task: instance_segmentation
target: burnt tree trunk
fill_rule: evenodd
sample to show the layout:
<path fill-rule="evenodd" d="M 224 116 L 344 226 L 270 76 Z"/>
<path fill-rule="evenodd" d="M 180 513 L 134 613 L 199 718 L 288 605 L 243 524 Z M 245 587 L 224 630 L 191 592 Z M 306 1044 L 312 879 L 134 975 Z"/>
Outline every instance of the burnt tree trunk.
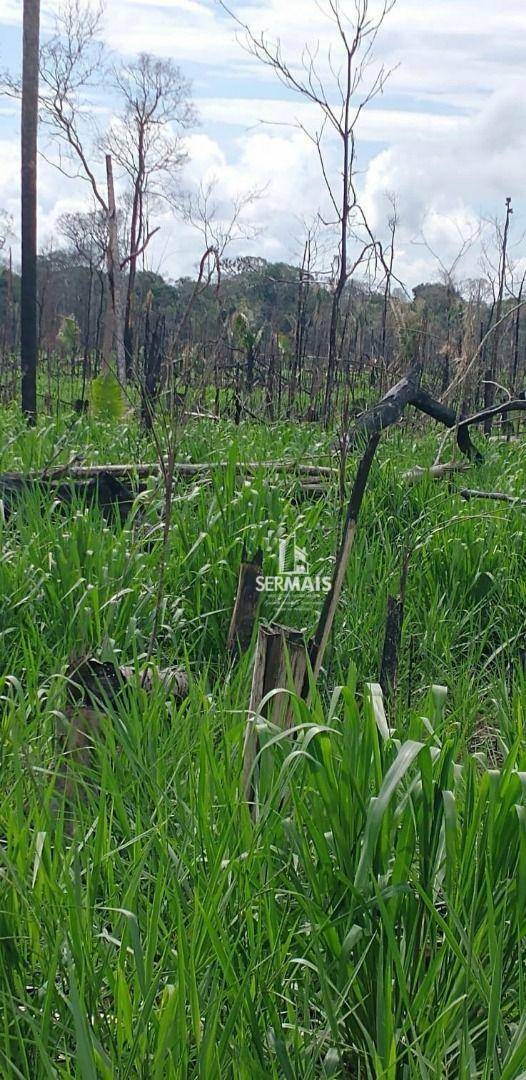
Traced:
<path fill-rule="evenodd" d="M 22 409 L 30 424 L 36 423 L 36 392 L 38 337 L 37 314 L 37 158 L 39 61 L 40 0 L 24 0 L 23 11 L 23 69 L 22 92 L 21 141 L 21 251 L 22 270 L 21 293 L 21 399 Z"/>
<path fill-rule="evenodd" d="M 262 551 L 258 551 L 252 561 L 243 561 L 240 568 L 236 598 L 232 615 L 227 642 L 227 648 L 230 655 L 235 657 L 246 652 L 250 644 L 256 620 L 261 595 L 257 588 L 257 579 L 261 573 L 263 557 Z"/>
<path fill-rule="evenodd" d="M 257 642 L 249 707 L 249 716 L 245 734 L 243 756 L 242 787 L 247 801 L 254 802 L 256 761 L 259 750 L 259 739 L 256 724 L 257 718 L 261 713 L 263 699 L 273 690 L 289 689 L 301 696 L 307 671 L 307 651 L 302 633 L 278 624 L 260 628 Z M 283 692 L 275 695 L 264 708 L 265 719 L 285 732 L 293 726 L 294 718 L 288 693 Z"/>

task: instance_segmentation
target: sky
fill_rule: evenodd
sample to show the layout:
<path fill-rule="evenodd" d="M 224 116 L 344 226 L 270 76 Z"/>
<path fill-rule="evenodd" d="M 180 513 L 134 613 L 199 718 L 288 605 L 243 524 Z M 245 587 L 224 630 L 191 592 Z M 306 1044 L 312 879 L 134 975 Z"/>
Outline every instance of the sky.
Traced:
<path fill-rule="evenodd" d="M 386 239 L 391 197 L 396 197 L 399 222 L 396 253 L 396 275 L 409 286 L 438 277 L 441 267 L 449 269 L 463 245 L 467 252 L 456 270 L 460 277 L 475 277 L 481 273 L 481 244 L 491 254 L 492 226 L 479 222 L 503 216 L 506 195 L 513 197 L 512 257 L 520 269 L 526 220 L 523 192 L 526 157 L 526 5 L 525 0 L 398 0 L 385 22 L 375 46 L 376 62 L 391 71 L 383 92 L 362 113 L 357 130 L 357 188 L 369 222 L 378 237 Z M 189 193 L 213 181 L 220 214 L 227 219 L 236 200 L 257 189 L 259 196 L 245 211 L 248 237 L 237 244 L 230 254 L 257 254 L 269 260 L 297 261 L 307 227 L 329 211 L 316 148 L 299 125 L 314 133 L 319 126 L 318 110 L 281 86 L 275 75 L 245 51 L 234 23 L 217 0 L 108 0 L 101 36 L 117 61 L 145 51 L 174 60 L 190 80 L 200 122 L 185 138 L 188 159 L 180 184 Z M 281 42 L 283 54 L 298 71 L 304 44 L 316 49 L 321 74 L 331 80 L 327 57 L 332 44 L 333 67 L 337 62 L 334 29 L 320 0 L 231 0 L 231 9 L 241 21 Z M 88 195 L 84 182 L 63 177 L 52 164 L 57 153 L 41 133 L 39 176 L 39 234 L 41 246 L 61 244 L 57 223 L 60 214 L 85 206 Z M 194 272 L 204 245 L 198 231 L 163 211 L 159 218 L 160 229 L 147 254 L 148 265 L 171 280 Z M 0 208 L 13 215 L 15 258 L 19 228 L 19 104 L 0 96 Z M 0 67 L 19 68 L 21 41 L 21 0 L 0 0 Z M 111 121 L 114 103 L 101 87 L 95 112 L 101 128 Z M 326 155 L 328 173 L 337 183 L 339 156 L 335 141 L 327 140 Z M 42 0 L 42 36 L 51 32 L 56 0 Z M 330 259 L 335 236 L 320 225 L 320 260 Z M 341 0 L 343 7 L 352 12 L 354 0 Z"/>

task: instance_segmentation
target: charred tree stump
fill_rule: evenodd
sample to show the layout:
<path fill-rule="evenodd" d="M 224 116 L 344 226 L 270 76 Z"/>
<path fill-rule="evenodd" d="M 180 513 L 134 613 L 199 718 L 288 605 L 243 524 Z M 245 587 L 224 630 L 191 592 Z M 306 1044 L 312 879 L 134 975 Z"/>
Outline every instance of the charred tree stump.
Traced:
<path fill-rule="evenodd" d="M 79 662 L 71 664 L 66 673 L 68 684 L 66 707 L 63 716 L 58 718 L 55 733 L 56 748 L 61 760 L 58 779 L 59 789 L 64 791 L 69 802 L 89 781 L 89 772 L 93 757 L 93 749 L 100 735 L 102 715 L 117 704 L 121 691 L 139 677 L 141 687 L 149 694 L 158 687 L 163 687 L 167 696 L 178 702 L 187 697 L 189 689 L 187 673 L 181 668 L 158 669 L 152 665 L 139 674 L 130 666 L 119 666 L 109 662 L 102 662 L 94 658 L 88 658 Z"/>
<path fill-rule="evenodd" d="M 260 628 L 256 648 L 248 717 L 243 754 L 242 787 L 247 801 L 252 802 L 255 790 L 254 775 L 259 746 L 257 719 L 261 715 L 262 703 L 270 691 L 290 689 L 300 696 L 303 691 L 307 668 L 307 651 L 303 634 L 299 631 L 276 624 Z M 288 693 L 277 693 L 264 707 L 264 718 L 284 732 L 293 726 L 293 714 Z"/>
<path fill-rule="evenodd" d="M 3 504 L 6 520 L 12 514 L 19 498 L 25 491 L 39 492 L 44 497 L 49 496 L 63 504 L 69 504 L 75 496 L 84 499 L 87 505 L 99 507 L 106 520 L 110 520 L 116 514 L 123 524 L 126 520 L 134 503 L 135 493 L 131 486 L 110 471 L 103 469 L 85 478 L 68 478 L 58 483 L 58 478 L 52 479 L 43 474 L 39 476 L 26 476 L 14 473 L 0 474 L 0 498 Z"/>
<path fill-rule="evenodd" d="M 247 651 L 251 642 L 261 595 L 257 588 L 257 580 L 261 573 L 263 560 L 263 552 L 259 550 L 252 561 L 243 561 L 240 568 L 236 597 L 227 640 L 227 649 L 233 660 Z"/>
<path fill-rule="evenodd" d="M 392 700 L 396 693 L 398 670 L 399 653 L 401 641 L 404 607 L 401 597 L 388 595 L 387 610 L 384 641 L 380 675 L 380 684 L 386 700 Z"/>
<path fill-rule="evenodd" d="M 411 552 L 407 552 L 404 558 L 401 575 L 399 596 L 388 596 L 385 632 L 380 674 L 380 684 L 386 701 L 390 704 L 395 702 L 398 678 L 399 661 L 404 617 L 407 579 Z"/>

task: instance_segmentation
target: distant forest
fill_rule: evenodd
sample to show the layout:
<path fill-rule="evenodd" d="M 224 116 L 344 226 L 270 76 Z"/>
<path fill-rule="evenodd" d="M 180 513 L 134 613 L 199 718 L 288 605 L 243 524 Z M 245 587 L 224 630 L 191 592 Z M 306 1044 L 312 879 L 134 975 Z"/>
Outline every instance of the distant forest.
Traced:
<path fill-rule="evenodd" d="M 270 412 L 280 416 L 297 399 L 315 403 L 323 388 L 326 366 L 326 345 L 331 315 L 331 289 L 319 282 L 306 264 L 300 267 L 246 257 L 225 261 L 218 281 L 199 283 L 187 277 L 171 283 L 152 271 L 137 272 L 132 315 L 134 374 L 141 380 L 153 375 L 160 384 L 167 364 L 175 365 L 178 384 L 184 387 L 199 382 L 250 393 L 263 390 Z M 464 378 L 464 403 L 475 407 L 484 402 L 480 371 L 494 346 L 497 297 L 488 282 L 481 279 L 458 286 L 449 281 L 419 284 L 408 297 L 400 287 L 376 289 L 349 281 L 343 296 L 339 334 L 337 382 L 351 388 L 363 387 L 362 374 L 380 390 L 397 372 L 421 362 L 427 382 L 443 396 L 482 343 L 473 378 Z M 84 250 L 62 249 L 38 257 L 38 329 L 41 370 L 51 376 L 58 356 L 61 370 L 94 378 L 101 369 L 108 288 L 107 275 L 93 248 L 86 244 Z M 520 391 L 525 379 L 526 328 L 519 297 L 510 291 L 501 306 L 496 380 L 511 391 Z M 0 270 L 0 377 L 4 401 L 16 395 L 16 368 L 11 361 L 19 345 L 20 317 L 20 278 L 5 261 Z"/>

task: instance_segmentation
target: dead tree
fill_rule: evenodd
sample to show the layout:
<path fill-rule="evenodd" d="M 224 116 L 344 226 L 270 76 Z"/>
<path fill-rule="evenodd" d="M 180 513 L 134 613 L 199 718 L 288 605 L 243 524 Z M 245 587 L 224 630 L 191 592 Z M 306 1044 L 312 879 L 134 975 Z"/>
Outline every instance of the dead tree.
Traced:
<path fill-rule="evenodd" d="M 121 265 L 119 250 L 117 209 L 115 195 L 112 158 L 108 153 L 106 157 L 106 167 L 108 198 L 108 223 L 109 237 L 107 251 L 107 257 L 108 277 L 112 299 L 113 321 L 113 338 L 116 350 L 117 370 L 117 375 L 121 384 L 125 384 L 127 376 L 124 343 L 123 300 L 123 295 Z M 104 359 L 108 367 L 109 357 L 105 355 Z M 111 334 L 108 333 L 106 341 L 111 341 Z M 110 314 L 107 310 L 107 319 Z"/>
<path fill-rule="evenodd" d="M 56 17 L 54 34 L 40 48 L 40 80 L 39 103 L 42 120 L 62 147 L 58 167 L 65 176 L 85 179 L 108 222 L 108 233 L 111 238 L 109 259 L 114 259 L 116 276 L 129 267 L 127 296 L 123 311 L 114 311 L 115 339 L 121 382 L 125 377 L 122 360 L 125 328 L 130 346 L 132 296 L 138 259 L 145 250 L 157 229 L 147 227 L 148 215 L 157 200 L 173 192 L 174 177 L 184 158 L 180 141 L 168 128 L 174 122 L 184 127 L 193 121 L 194 113 L 188 98 L 189 86 L 177 68 L 168 61 L 157 60 L 145 53 L 131 65 L 123 65 L 109 74 L 105 50 L 99 38 L 103 9 L 101 5 L 94 7 L 89 0 L 65 0 Z M 128 179 L 131 210 L 128 234 L 121 246 L 121 257 L 117 266 L 114 235 L 115 199 L 104 193 L 104 157 L 107 151 Z M 84 118 L 91 112 L 89 93 L 111 78 L 120 102 L 120 114 L 106 136 L 98 130 L 92 138 Z M 7 93 L 20 96 L 20 81 L 7 73 L 4 77 Z M 112 291 L 112 299 L 120 303 L 119 289 Z"/>
<path fill-rule="evenodd" d="M 390 234 L 390 241 L 388 250 L 384 255 L 386 269 L 382 310 L 381 339 L 381 353 L 384 371 L 387 363 L 387 344 L 388 322 L 389 306 L 391 295 L 395 250 L 395 246 L 396 232 L 398 224 L 398 215 L 396 198 L 393 194 L 390 198 L 392 210 L 388 223 Z"/>
<path fill-rule="evenodd" d="M 495 397 L 495 384 L 498 356 L 502 332 L 502 323 L 501 318 L 506 280 L 507 262 L 507 251 L 511 218 L 513 212 L 510 196 L 506 200 L 506 214 L 500 254 L 498 290 L 495 306 L 494 317 L 495 328 L 490 349 L 490 357 L 488 366 L 485 373 L 484 398 L 484 406 L 486 411 L 490 410 L 494 403 Z M 492 424 L 491 414 L 487 412 L 484 428 L 485 434 L 491 434 Z"/>
<path fill-rule="evenodd" d="M 195 121 L 195 111 L 189 99 L 190 85 L 172 60 L 163 60 L 142 52 L 137 59 L 113 69 L 113 83 L 122 103 L 121 114 L 106 135 L 105 144 L 114 161 L 126 175 L 129 183 L 131 208 L 125 265 L 128 273 L 123 319 L 123 345 L 125 352 L 127 374 L 131 376 L 133 364 L 133 302 L 138 261 L 157 229 L 148 228 L 148 219 L 154 205 L 162 197 L 175 192 L 175 179 L 187 156 L 180 136 L 175 130 L 188 129 Z"/>
<path fill-rule="evenodd" d="M 386 17 L 394 6 L 396 0 L 382 0 L 377 11 L 373 12 L 369 0 L 354 0 L 352 16 L 347 14 L 342 0 L 329 0 L 326 12 L 335 35 L 336 44 L 329 52 L 329 77 L 322 76 L 317 59 L 317 47 L 305 45 L 299 64 L 285 59 L 280 41 L 272 43 L 265 34 L 257 35 L 245 24 L 233 16 L 245 33 L 246 46 L 249 52 L 275 72 L 279 80 L 289 89 L 318 108 L 321 118 L 317 129 L 313 132 L 300 123 L 300 127 L 312 143 L 319 159 L 321 173 L 327 194 L 329 210 L 324 224 L 336 230 L 339 239 L 338 252 L 335 258 L 328 345 L 324 409 L 325 422 L 329 422 L 338 358 L 339 325 L 341 301 L 348 281 L 366 259 L 381 257 L 381 248 L 374 239 L 359 201 L 355 184 L 356 164 L 356 131 L 359 118 L 366 107 L 384 88 L 389 73 L 383 65 L 371 74 L 372 53 L 376 39 Z M 329 156 L 325 153 L 325 141 L 328 133 L 337 138 L 340 149 L 340 163 L 337 179 L 330 176 Z M 223 7 L 232 14 L 222 0 Z"/>

